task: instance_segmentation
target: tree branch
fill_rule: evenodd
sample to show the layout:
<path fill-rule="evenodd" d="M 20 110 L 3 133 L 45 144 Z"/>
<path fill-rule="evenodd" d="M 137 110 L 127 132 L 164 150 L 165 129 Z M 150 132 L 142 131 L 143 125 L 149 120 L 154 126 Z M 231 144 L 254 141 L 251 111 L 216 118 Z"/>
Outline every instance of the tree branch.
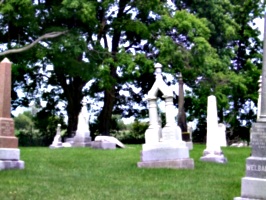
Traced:
<path fill-rule="evenodd" d="M 5 52 L 0 52 L 0 56 L 3 56 L 9 54 L 15 53 L 19 53 L 27 50 L 31 48 L 37 44 L 39 42 L 45 39 L 58 37 L 59 36 L 66 33 L 68 31 L 63 31 L 59 32 L 53 32 L 45 34 L 41 36 L 34 41 L 30 44 L 24 47 L 16 49 L 12 49 L 4 51 Z"/>

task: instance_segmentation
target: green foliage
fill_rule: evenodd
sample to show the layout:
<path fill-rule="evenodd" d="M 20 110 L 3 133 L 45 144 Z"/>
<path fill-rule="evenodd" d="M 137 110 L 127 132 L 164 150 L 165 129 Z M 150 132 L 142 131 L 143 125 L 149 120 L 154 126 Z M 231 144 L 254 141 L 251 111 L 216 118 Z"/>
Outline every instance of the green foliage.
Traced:
<path fill-rule="evenodd" d="M 18 115 L 18 116 L 14 118 L 15 128 L 15 129 L 19 129 L 30 130 L 34 125 L 33 120 L 33 116 L 32 116 L 30 111 L 27 111 L 23 113 Z"/>
<path fill-rule="evenodd" d="M 14 118 L 15 128 L 15 133 L 19 140 L 19 145 L 22 146 L 47 146 L 51 144 L 56 133 L 56 129 L 58 124 L 61 124 L 61 130 L 66 129 L 66 127 L 65 122 L 64 122 L 62 117 L 52 116 L 54 115 L 48 114 L 46 115 L 41 112 L 37 113 L 37 115 L 32 115 L 32 112 L 28 111 L 23 112 L 25 113 L 20 114 L 16 117 Z"/>
<path fill-rule="evenodd" d="M 118 139 L 123 143 L 128 144 L 140 144 L 145 142 L 145 132 L 148 127 L 148 123 L 146 122 L 140 122 L 139 120 L 135 120 L 132 124 L 128 125 L 128 126 L 127 130 L 123 129 L 115 133 L 112 133 L 112 135 Z"/>
<path fill-rule="evenodd" d="M 236 131 L 244 120 L 250 124 L 255 119 L 251 106 L 247 106 L 247 102 L 256 104 L 258 87 L 257 82 L 261 68 L 261 54 L 262 44 L 259 38 L 259 32 L 251 26 L 255 18 L 262 16 L 263 7 L 261 1 L 214 0 L 202 1 L 195 0 L 173 1 L 176 7 L 171 9 L 166 1 L 151 0 L 147 2 L 139 1 L 121 1 L 105 0 L 99 1 L 71 0 L 33 1 L 25 0 L 19 1 L 9 0 L 3 2 L 0 6 L 0 40 L 4 47 L 11 48 L 25 46 L 44 33 L 60 30 L 68 30 L 67 34 L 57 38 L 44 40 L 27 52 L 15 55 L 10 55 L 10 60 L 14 63 L 13 74 L 13 88 L 23 90 L 27 95 L 20 99 L 14 90 L 12 94 L 13 108 L 22 105 L 27 105 L 33 99 L 38 104 L 43 100 L 47 101 L 47 107 L 42 110 L 54 115 L 61 111 L 57 105 L 63 102 L 68 116 L 68 135 L 76 129 L 78 114 L 80 110 L 80 102 L 84 96 L 88 95 L 96 101 L 105 101 L 102 110 L 98 110 L 101 114 L 100 127 L 104 129 L 103 134 L 109 134 L 112 114 L 117 114 L 124 116 L 147 117 L 147 106 L 143 98 L 150 88 L 154 80 L 154 63 L 158 62 L 164 65 L 163 71 L 174 77 L 172 83 L 176 83 L 175 73 L 182 73 L 185 84 L 191 88 L 191 93 L 185 98 L 191 100 L 184 105 L 190 119 L 199 119 L 200 131 L 205 132 L 203 125 L 206 117 L 207 95 L 214 94 L 217 98 L 220 121 L 229 124 L 230 128 L 235 127 Z M 90 89 L 83 89 L 87 82 L 94 80 Z M 121 95 L 120 90 L 128 92 L 129 96 Z M 46 115 L 47 124 L 51 123 Z M 45 128 L 40 132 L 46 132 Z"/>
<path fill-rule="evenodd" d="M 59 116 L 51 115 L 51 113 L 41 111 L 37 113 L 37 114 L 34 118 L 35 128 L 38 129 L 42 138 L 44 145 L 47 146 L 51 144 L 56 133 L 56 131 L 58 124 L 61 124 L 61 129 L 66 129 L 66 124 L 65 124 L 63 116 Z"/>

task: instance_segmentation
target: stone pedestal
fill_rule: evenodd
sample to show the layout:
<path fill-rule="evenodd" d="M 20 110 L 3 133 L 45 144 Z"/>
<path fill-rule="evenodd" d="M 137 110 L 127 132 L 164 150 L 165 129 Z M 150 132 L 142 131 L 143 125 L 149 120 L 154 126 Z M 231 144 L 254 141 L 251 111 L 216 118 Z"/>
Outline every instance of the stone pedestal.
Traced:
<path fill-rule="evenodd" d="M 116 149 L 116 144 L 111 142 L 105 141 L 95 141 L 91 142 L 91 147 L 97 149 Z"/>
<path fill-rule="evenodd" d="M 155 168 L 186 168 L 193 169 L 194 167 L 194 160 L 189 158 L 189 151 L 184 141 L 175 141 L 173 142 L 162 142 L 155 144 L 143 144 L 142 147 L 141 158 L 141 162 L 138 162 L 138 167 Z"/>
<path fill-rule="evenodd" d="M 241 185 L 241 197 L 234 198 L 236 199 L 234 200 L 243 199 L 250 199 L 248 200 L 255 199 L 253 200 L 258 199 L 256 200 L 262 199 L 266 199 L 266 122 L 256 122 L 258 123 L 253 123 L 251 131 L 252 137 L 251 143 L 252 151 L 252 155 L 246 159 L 246 176 L 242 178 Z"/>
<path fill-rule="evenodd" d="M 91 146 L 91 140 L 89 128 L 89 114 L 86 105 L 86 103 L 83 99 L 82 104 L 83 105 L 80 114 L 79 112 L 78 120 L 78 124 L 76 134 L 73 139 L 73 143 L 72 146 L 75 147 L 86 147 Z"/>
<path fill-rule="evenodd" d="M 14 134 L 14 121 L 10 116 L 11 106 L 10 102 L 11 98 L 11 63 L 6 57 L 0 64 L 0 170 L 11 169 L 24 169 L 24 161 L 20 161 L 20 151 L 18 148 L 18 140 Z"/>
<path fill-rule="evenodd" d="M 89 136 L 90 134 L 90 132 L 77 131 L 76 136 L 74 137 L 72 146 L 75 147 L 90 147 L 91 145 L 91 137 Z"/>
<path fill-rule="evenodd" d="M 183 168 L 194 169 L 194 160 L 189 158 L 189 150 L 184 141 L 182 141 L 182 136 L 180 127 L 176 124 L 173 109 L 174 111 L 173 100 L 173 92 L 169 86 L 164 82 L 162 77 L 161 70 L 162 66 L 160 64 L 156 64 L 155 67 L 156 80 L 152 87 L 148 93 L 149 111 L 149 127 L 145 133 L 145 144 L 142 145 L 141 161 L 137 163 L 137 167 L 154 168 Z M 166 124 L 162 129 L 158 114 L 157 106 L 156 102 L 158 94 L 158 91 L 161 91 L 165 100 L 165 106 Z"/>

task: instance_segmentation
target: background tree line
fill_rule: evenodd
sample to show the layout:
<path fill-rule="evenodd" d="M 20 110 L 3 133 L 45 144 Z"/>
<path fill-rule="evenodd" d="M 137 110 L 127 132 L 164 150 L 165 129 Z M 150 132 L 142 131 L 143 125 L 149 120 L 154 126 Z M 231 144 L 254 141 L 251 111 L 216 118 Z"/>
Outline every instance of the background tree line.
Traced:
<path fill-rule="evenodd" d="M 68 118 L 66 135 L 70 136 L 76 129 L 78 115 L 81 108 L 81 101 L 85 96 L 93 99 L 95 106 L 90 106 L 90 111 L 97 113 L 98 119 L 94 129 L 100 134 L 109 135 L 112 124 L 112 115 L 119 115 L 125 117 L 133 116 L 138 119 L 147 117 L 147 111 L 146 102 L 142 99 L 154 83 L 154 63 L 160 62 L 163 66 L 164 75 L 172 76 L 172 80 L 167 82 L 174 84 L 178 82 L 176 73 L 182 73 L 184 83 L 192 90 L 185 94 L 185 109 L 187 116 L 187 121 L 198 120 L 197 126 L 194 136 L 197 141 L 203 141 L 206 133 L 206 115 L 207 97 L 212 94 L 217 97 L 219 121 L 227 125 L 230 137 L 244 137 L 242 133 L 243 127 L 248 127 L 256 119 L 254 109 L 257 103 L 258 91 L 258 80 L 261 72 L 262 48 L 262 43 L 259 39 L 260 32 L 253 27 L 254 19 L 263 16 L 264 5 L 258 0 L 244 0 L 240 2 L 235 0 L 190 0 L 180 1 L 152 0 L 145 2 L 138 0 L 93 0 L 89 1 L 81 0 L 40 0 L 36 1 L 24 0 L 5 0 L 0 5 L 1 16 L 0 21 L 0 40 L 2 50 L 19 48 L 29 44 L 45 33 L 54 32 L 66 32 L 58 37 L 44 39 L 30 49 L 20 53 L 7 55 L 13 63 L 12 68 L 13 89 L 12 94 L 12 109 L 21 106 L 28 106 L 32 100 L 39 109 L 35 118 L 42 119 L 48 119 L 52 116 L 60 116 L 66 114 Z M 45 108 L 40 105 L 42 101 L 47 101 Z M 19 97 L 18 90 L 23 91 L 24 95 Z M 178 96 L 174 102 L 178 108 Z"/>

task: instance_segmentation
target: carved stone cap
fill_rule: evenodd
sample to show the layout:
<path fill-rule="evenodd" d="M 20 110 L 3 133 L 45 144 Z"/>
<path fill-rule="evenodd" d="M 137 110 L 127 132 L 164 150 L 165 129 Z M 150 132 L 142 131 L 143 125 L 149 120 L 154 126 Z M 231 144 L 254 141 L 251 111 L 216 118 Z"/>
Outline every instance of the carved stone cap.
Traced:
<path fill-rule="evenodd" d="M 11 63 L 8 58 L 4 58 L 1 62 L 2 63 Z"/>

